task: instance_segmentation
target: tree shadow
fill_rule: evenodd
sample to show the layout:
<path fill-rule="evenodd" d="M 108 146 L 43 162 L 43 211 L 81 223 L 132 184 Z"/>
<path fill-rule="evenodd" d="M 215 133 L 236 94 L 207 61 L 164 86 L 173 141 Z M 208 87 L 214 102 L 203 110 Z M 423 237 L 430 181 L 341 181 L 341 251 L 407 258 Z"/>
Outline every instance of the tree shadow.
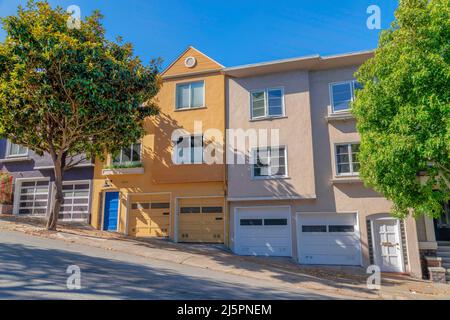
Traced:
<path fill-rule="evenodd" d="M 78 253 L 54 249 L 46 249 L 18 244 L 1 243 L 0 248 L 0 299 L 149 299 L 211 299 L 311 299 L 328 298 L 324 295 L 286 292 L 268 287 L 251 286 L 246 283 L 237 283 L 205 276 L 200 273 L 190 275 L 175 272 L 167 268 L 131 263 L 120 260 L 98 257 L 93 257 Z M 65 272 L 70 265 L 78 265 L 81 270 L 81 290 L 72 291 L 67 289 L 66 283 L 69 275 Z"/>

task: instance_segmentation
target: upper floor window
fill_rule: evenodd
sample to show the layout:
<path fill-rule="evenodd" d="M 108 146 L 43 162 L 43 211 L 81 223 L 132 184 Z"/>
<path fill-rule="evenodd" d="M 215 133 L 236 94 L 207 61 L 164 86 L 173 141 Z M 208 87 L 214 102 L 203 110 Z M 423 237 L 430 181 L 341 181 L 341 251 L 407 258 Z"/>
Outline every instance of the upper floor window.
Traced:
<path fill-rule="evenodd" d="M 258 118 L 284 116 L 284 90 L 281 88 L 272 88 L 274 89 L 256 90 L 251 92 L 251 115 L 252 119 Z"/>
<path fill-rule="evenodd" d="M 203 149 L 204 143 L 202 135 L 192 135 L 190 136 L 183 136 L 178 139 L 175 143 L 175 156 L 174 158 L 175 164 L 203 164 Z"/>
<path fill-rule="evenodd" d="M 337 175 L 355 175 L 359 173 L 360 164 L 358 157 L 359 150 L 360 144 L 340 144 L 336 146 L 336 155 Z"/>
<path fill-rule="evenodd" d="M 361 85 L 356 81 L 348 81 L 346 82 L 335 83 L 330 85 L 332 112 L 334 113 L 339 112 L 346 111 L 350 110 L 350 103 L 354 100 L 355 96 L 355 91 L 361 88 Z"/>
<path fill-rule="evenodd" d="M 122 149 L 113 159 L 112 164 L 121 166 L 124 165 L 128 165 L 137 164 L 141 163 L 141 145 L 140 143 L 136 143 L 134 144 L 133 144 L 128 147 Z"/>
<path fill-rule="evenodd" d="M 28 148 L 26 147 L 24 147 L 18 144 L 13 143 L 9 141 L 8 140 L 7 153 L 6 157 L 24 157 L 28 156 Z"/>
<path fill-rule="evenodd" d="M 197 82 L 185 83 L 177 84 L 176 89 L 176 109 L 183 109 L 198 108 L 206 106 L 204 102 L 205 96 L 205 85 L 204 81 L 199 81 Z"/>
<path fill-rule="evenodd" d="M 254 160 L 252 172 L 253 172 L 253 177 L 258 178 L 268 178 L 287 177 L 287 164 L 286 147 L 268 147 L 266 148 L 259 148 L 254 150 L 253 153 Z"/>

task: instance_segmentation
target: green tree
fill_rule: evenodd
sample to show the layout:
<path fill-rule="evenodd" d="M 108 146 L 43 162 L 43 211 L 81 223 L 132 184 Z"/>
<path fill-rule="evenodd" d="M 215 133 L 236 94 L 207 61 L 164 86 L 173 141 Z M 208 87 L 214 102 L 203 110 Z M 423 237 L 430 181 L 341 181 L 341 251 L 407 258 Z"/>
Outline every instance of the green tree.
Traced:
<path fill-rule="evenodd" d="M 363 85 L 363 89 L 358 91 L 352 110 L 357 119 L 357 126 L 361 136 L 361 150 L 359 157 L 361 164 L 361 175 L 366 184 L 394 202 L 393 214 L 404 218 L 412 209 L 415 216 L 425 214 L 435 218 L 442 213 L 443 203 L 449 200 L 450 162 L 450 6 L 450 0 L 401 0 L 395 15 L 396 19 L 391 28 L 382 32 L 374 57 L 363 64 L 356 74 L 358 81 Z"/>
<path fill-rule="evenodd" d="M 70 15 L 59 7 L 53 8 L 45 1 L 39 2 L 29 1 L 25 8 L 19 7 L 17 15 L 1 19 L 7 34 L 5 41 L 0 44 L 0 134 L 15 143 L 28 147 L 40 155 L 49 153 L 54 163 L 55 185 L 55 200 L 47 224 L 48 230 L 55 230 L 63 196 L 62 187 L 64 172 L 72 168 L 85 158 L 91 159 L 95 156 L 102 158 L 107 151 L 113 153 L 139 139 L 144 135 L 142 123 L 145 118 L 158 113 L 158 107 L 152 102 L 160 87 L 158 72 L 159 61 L 153 61 L 146 67 L 134 54 L 132 45 L 118 40 L 114 42 L 106 39 L 101 14 L 97 11 L 79 21 L 79 28 L 73 28 L 69 21 Z"/>

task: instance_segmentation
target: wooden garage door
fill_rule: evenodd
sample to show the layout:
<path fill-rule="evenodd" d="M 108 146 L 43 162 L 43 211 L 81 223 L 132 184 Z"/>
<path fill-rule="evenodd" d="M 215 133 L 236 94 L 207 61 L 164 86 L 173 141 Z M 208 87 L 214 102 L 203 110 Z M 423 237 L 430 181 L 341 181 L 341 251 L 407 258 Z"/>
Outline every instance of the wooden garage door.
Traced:
<path fill-rule="evenodd" d="M 129 235 L 137 237 L 169 237 L 170 217 L 170 197 L 167 195 L 148 195 L 146 196 L 131 196 L 131 204 L 129 220 Z"/>
<path fill-rule="evenodd" d="M 224 243 L 224 198 L 203 198 L 201 199 L 179 199 L 179 215 L 178 222 L 179 236 L 178 238 L 180 242 L 192 242 L 215 243 Z"/>

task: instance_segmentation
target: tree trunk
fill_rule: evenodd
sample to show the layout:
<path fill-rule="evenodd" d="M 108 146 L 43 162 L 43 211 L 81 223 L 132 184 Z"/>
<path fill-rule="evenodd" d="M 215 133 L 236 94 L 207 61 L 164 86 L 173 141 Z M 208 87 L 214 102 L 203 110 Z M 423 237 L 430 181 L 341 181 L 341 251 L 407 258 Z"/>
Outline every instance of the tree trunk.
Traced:
<path fill-rule="evenodd" d="M 56 231 L 57 224 L 61 206 L 63 202 L 63 192 L 62 188 L 63 184 L 62 163 L 60 159 L 54 159 L 54 163 L 55 185 L 56 190 L 55 199 L 51 212 L 47 222 L 47 230 Z"/>

